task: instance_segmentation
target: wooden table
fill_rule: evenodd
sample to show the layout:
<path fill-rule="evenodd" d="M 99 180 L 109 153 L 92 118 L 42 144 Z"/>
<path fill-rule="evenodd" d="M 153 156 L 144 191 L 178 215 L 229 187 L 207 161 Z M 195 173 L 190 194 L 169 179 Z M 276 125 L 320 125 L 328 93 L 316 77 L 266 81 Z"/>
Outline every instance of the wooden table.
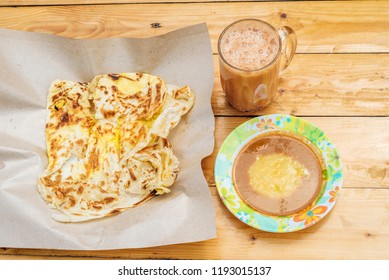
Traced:
<path fill-rule="evenodd" d="M 0 248 L 0 259 L 84 258 L 221 259 L 389 259 L 389 1 L 348 1 L 314 2 L 304 1 L 290 2 L 276 1 L 272 2 L 187 0 L 174 0 L 167 3 L 163 0 L 42 0 L 37 4 L 32 0 L 1 0 L 0 5 L 0 27 L 50 33 L 67 37 L 84 38 L 123 37 L 147 37 L 161 34 L 183 27 L 203 22 L 208 24 L 214 52 L 215 70 L 215 84 L 212 101 L 216 122 L 215 138 L 216 142 L 214 153 L 201 163 L 213 197 L 217 216 L 217 238 L 209 241 L 142 249 L 130 249 L 99 251 L 76 251 Z M 344 167 L 344 187 L 334 210 L 317 225 L 299 232 L 287 234 L 275 234 L 258 231 L 240 222 L 226 209 L 217 195 L 213 174 L 215 157 L 223 140 L 232 129 L 253 116 L 235 111 L 227 103 L 220 86 L 216 42 L 219 35 L 225 26 L 235 20 L 250 17 L 260 18 L 276 26 L 289 25 L 297 32 L 298 40 L 297 56 L 282 77 L 280 87 L 273 103 L 259 114 L 284 113 L 303 117 L 325 130 L 340 152 Z"/>

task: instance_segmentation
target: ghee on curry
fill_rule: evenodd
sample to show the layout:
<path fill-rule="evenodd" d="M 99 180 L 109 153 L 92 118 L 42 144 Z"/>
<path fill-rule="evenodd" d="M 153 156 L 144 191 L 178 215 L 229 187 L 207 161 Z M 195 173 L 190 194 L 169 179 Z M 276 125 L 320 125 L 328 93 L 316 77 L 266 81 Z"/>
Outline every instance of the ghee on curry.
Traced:
<path fill-rule="evenodd" d="M 234 185 L 238 193 L 245 202 L 258 211 L 267 214 L 279 216 L 293 214 L 305 209 L 313 203 L 319 195 L 322 189 L 324 183 L 323 176 L 323 161 L 317 149 L 311 142 L 296 134 L 282 131 L 276 131 L 263 134 L 253 139 L 247 144 L 243 148 L 236 157 L 233 167 L 233 177 Z"/>

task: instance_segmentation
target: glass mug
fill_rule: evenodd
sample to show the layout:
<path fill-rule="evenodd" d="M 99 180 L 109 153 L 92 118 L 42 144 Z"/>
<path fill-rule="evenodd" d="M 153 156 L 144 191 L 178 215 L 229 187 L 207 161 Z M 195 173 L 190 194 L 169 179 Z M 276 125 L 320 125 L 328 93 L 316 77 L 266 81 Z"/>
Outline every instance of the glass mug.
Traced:
<path fill-rule="evenodd" d="M 244 19 L 235 22 L 226 27 L 219 37 L 218 45 L 221 85 L 228 101 L 233 107 L 240 111 L 257 111 L 262 109 L 270 103 L 277 90 L 278 86 L 279 76 L 289 65 L 295 53 L 297 45 L 297 38 L 295 32 L 289 26 L 284 26 L 277 30 L 270 24 L 260 20 L 254 19 Z"/>

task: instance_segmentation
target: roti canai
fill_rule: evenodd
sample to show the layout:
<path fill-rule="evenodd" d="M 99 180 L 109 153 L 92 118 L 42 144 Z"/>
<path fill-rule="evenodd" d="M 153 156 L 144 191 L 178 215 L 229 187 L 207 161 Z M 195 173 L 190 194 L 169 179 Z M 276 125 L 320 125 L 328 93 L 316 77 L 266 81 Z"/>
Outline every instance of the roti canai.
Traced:
<path fill-rule="evenodd" d="M 127 210 L 155 196 L 170 192 L 170 188 L 175 181 L 179 170 L 178 161 L 167 138 L 169 132 L 191 108 L 194 102 L 194 95 L 188 86 L 181 87 L 168 85 L 159 77 L 143 73 L 104 74 L 96 77 L 90 84 L 56 80 L 50 85 L 47 106 L 46 135 L 48 166 L 39 179 L 38 188 L 41 195 L 48 205 L 60 211 L 52 217 L 60 222 L 77 222 L 110 216 Z"/>

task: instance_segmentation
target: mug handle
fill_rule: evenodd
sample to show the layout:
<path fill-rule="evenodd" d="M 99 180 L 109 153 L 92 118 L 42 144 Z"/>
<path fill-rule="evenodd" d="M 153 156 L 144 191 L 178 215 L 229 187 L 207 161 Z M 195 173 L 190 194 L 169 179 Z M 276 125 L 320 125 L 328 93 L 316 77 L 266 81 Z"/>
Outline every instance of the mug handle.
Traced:
<path fill-rule="evenodd" d="M 281 38 L 282 44 L 281 56 L 280 73 L 281 74 L 284 72 L 291 62 L 296 51 L 297 45 L 297 37 L 295 32 L 291 27 L 287 26 L 283 26 L 277 30 Z"/>

